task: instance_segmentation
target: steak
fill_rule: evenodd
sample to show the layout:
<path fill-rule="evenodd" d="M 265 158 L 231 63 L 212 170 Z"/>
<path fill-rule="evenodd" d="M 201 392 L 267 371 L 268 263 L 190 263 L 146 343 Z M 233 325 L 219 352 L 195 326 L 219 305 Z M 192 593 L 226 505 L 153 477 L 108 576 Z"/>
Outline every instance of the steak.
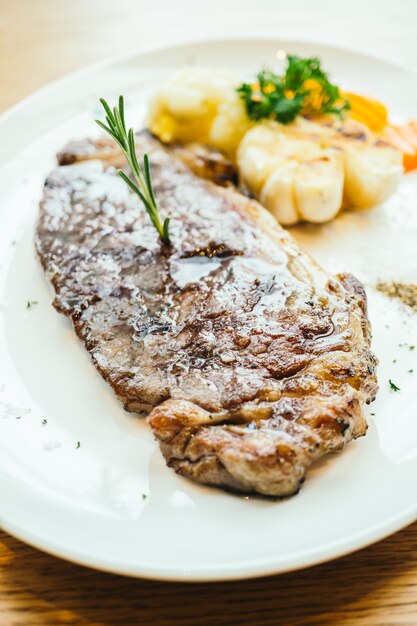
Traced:
<path fill-rule="evenodd" d="M 234 186 L 220 187 L 201 175 L 224 183 L 234 177 L 230 164 L 212 166 L 201 153 L 196 176 L 191 170 L 194 162 L 186 148 L 169 149 L 145 132 L 137 135 L 137 152 L 149 154 L 155 193 L 163 217 L 171 215 L 171 247 L 163 246 L 141 203 L 115 171 L 115 166 L 123 162 L 117 148 L 89 140 L 69 144 L 58 156 L 61 163 L 46 179 L 35 243 L 42 265 L 55 290 L 54 308 L 71 319 L 76 332 L 90 354 L 95 366 L 129 411 L 145 414 L 168 465 L 180 474 L 200 482 L 246 493 L 285 496 L 297 492 L 311 463 L 336 450 L 367 431 L 362 406 L 374 399 L 377 388 L 375 371 L 376 360 L 370 349 L 370 329 L 363 286 L 350 274 L 331 276 L 312 260 L 257 202 L 238 192 Z"/>

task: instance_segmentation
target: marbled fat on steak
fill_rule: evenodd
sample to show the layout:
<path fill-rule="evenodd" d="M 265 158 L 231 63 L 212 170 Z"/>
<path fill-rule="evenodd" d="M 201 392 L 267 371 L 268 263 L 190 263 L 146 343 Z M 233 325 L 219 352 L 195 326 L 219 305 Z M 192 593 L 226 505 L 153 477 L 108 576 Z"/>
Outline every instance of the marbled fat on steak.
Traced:
<path fill-rule="evenodd" d="M 107 380 L 128 411 L 145 413 L 170 468 L 197 481 L 241 491 L 281 496 L 297 492 L 309 466 L 324 455 L 342 448 L 347 443 L 367 431 L 361 405 L 373 401 L 377 388 L 364 289 L 352 275 L 331 276 L 320 268 L 258 203 L 237 192 L 234 187 L 220 187 L 191 173 L 192 160 L 170 150 L 144 132 L 137 136 L 138 153 L 149 152 L 157 200 L 163 217 L 170 214 L 172 247 L 164 247 L 137 197 L 133 195 L 113 168 L 121 156 L 105 142 L 77 142 L 59 154 L 61 163 L 46 180 L 37 230 L 36 247 L 43 266 L 54 287 L 56 309 L 71 318 L 76 332 L 84 343 L 101 375 Z M 211 166 L 205 173 L 200 163 L 199 175 L 214 173 Z"/>

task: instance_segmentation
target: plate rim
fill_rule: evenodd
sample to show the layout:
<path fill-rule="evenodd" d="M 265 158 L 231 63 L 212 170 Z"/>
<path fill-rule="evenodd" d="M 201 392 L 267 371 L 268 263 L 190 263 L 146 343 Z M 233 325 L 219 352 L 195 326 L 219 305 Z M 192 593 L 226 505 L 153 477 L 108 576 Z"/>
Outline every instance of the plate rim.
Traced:
<path fill-rule="evenodd" d="M 54 557 L 62 559 L 71 563 L 103 572 L 134 578 L 167 582 L 200 583 L 228 582 L 273 576 L 279 575 L 306 569 L 339 559 L 364 549 L 402 530 L 417 520 L 417 504 L 398 514 L 374 526 L 373 532 L 369 535 L 369 529 L 360 531 L 350 536 L 342 542 L 333 542 L 310 551 L 307 560 L 303 555 L 307 552 L 297 553 L 292 558 L 292 563 L 280 567 L 275 560 L 257 562 L 252 560 L 246 564 L 241 562 L 225 571 L 224 564 L 221 574 L 215 565 L 211 568 L 198 569 L 177 567 L 163 570 L 157 567 L 148 565 L 132 566 L 122 562 L 110 562 L 105 558 L 92 557 L 84 552 L 68 549 L 31 533 L 21 529 L 18 525 L 2 520 L 0 528 L 13 537 L 32 547 L 42 551 Z M 365 542 L 358 544 L 362 538 L 366 537 Z M 337 551 L 333 548 L 338 545 Z"/>
<path fill-rule="evenodd" d="M 122 562 L 116 563 L 105 558 L 98 558 L 84 551 L 80 552 L 49 540 L 38 533 L 34 533 L 1 514 L 0 528 L 24 543 L 49 554 L 76 564 L 119 575 L 171 582 L 207 582 L 239 580 L 274 575 L 307 568 L 345 556 L 375 543 L 399 531 L 417 520 L 417 499 L 415 504 L 366 530 L 362 530 L 346 537 L 343 541 L 333 542 L 306 552 L 294 553 L 290 563 L 279 565 L 276 558 L 259 562 L 253 560 L 229 567 L 222 565 L 220 569 L 216 566 L 202 570 L 177 567 L 160 568 L 142 564 L 135 566 Z M 316 40 L 287 36 L 282 38 L 269 36 L 263 37 L 252 34 L 241 33 L 235 37 L 223 37 L 191 38 L 181 42 L 172 42 L 165 45 L 149 45 L 127 53 L 116 55 L 80 68 L 49 82 L 17 102 L 0 114 L 0 130 L 9 120 L 37 98 L 44 96 L 65 84 L 102 69 L 153 53 L 184 49 L 213 44 L 243 44 L 249 41 L 253 43 L 290 43 L 321 47 L 328 50 L 330 55 L 333 51 L 356 55 L 400 69 L 417 76 L 417 68 L 390 56 L 368 52 L 356 47 L 342 46 Z"/>
<path fill-rule="evenodd" d="M 288 42 L 321 47 L 342 52 L 346 52 L 369 58 L 407 71 L 417 75 L 417 67 L 403 62 L 401 59 L 387 55 L 369 52 L 359 47 L 351 46 L 343 46 L 327 42 L 322 42 L 313 38 L 309 39 L 287 36 L 282 38 L 269 36 L 265 37 L 260 37 L 248 32 L 246 35 L 243 31 L 239 36 L 233 37 L 216 36 L 204 38 L 190 38 L 183 42 L 172 42 L 165 45 L 150 44 L 130 52 L 111 56 L 99 61 L 88 64 L 49 81 L 37 89 L 31 92 L 10 106 L 0 113 L 0 126 L 11 116 L 37 97 L 42 95 L 64 83 L 108 66 L 124 62 L 134 57 L 138 57 L 157 52 L 165 52 L 170 50 L 214 43 L 219 44 L 253 42 Z"/>

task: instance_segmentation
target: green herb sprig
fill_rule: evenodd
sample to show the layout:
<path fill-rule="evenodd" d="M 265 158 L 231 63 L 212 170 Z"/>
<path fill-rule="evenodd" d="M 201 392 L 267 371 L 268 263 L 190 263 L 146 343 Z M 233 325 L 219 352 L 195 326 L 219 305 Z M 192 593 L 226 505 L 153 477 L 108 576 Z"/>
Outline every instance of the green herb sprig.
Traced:
<path fill-rule="evenodd" d="M 390 379 L 389 378 L 389 383 L 390 389 L 394 392 L 399 392 L 400 390 L 400 388 Z"/>
<path fill-rule="evenodd" d="M 295 55 L 287 55 L 288 64 L 284 75 L 278 75 L 268 70 L 262 70 L 257 75 L 257 80 L 255 84 L 244 83 L 238 87 L 237 91 L 245 105 L 249 118 L 256 121 L 266 118 L 270 118 L 285 124 L 292 122 L 299 115 L 303 113 L 320 114 L 330 113 L 341 116 L 345 110 L 350 108 L 348 100 L 342 98 L 339 88 L 330 81 L 327 74 L 322 70 L 319 58 L 301 58 Z"/>
<path fill-rule="evenodd" d="M 115 140 L 120 147 L 133 174 L 134 180 L 128 177 L 124 171 L 119 169 L 118 173 L 128 185 L 138 196 L 141 200 L 152 222 L 159 234 L 164 244 L 169 245 L 170 243 L 169 227 L 170 217 L 168 217 L 163 221 L 161 220 L 153 189 L 148 155 L 145 152 L 143 160 L 143 170 L 138 162 L 136 152 L 133 127 L 127 130 L 125 121 L 124 110 L 124 98 L 120 95 L 118 105 L 111 109 L 106 100 L 100 97 L 100 102 L 105 110 L 107 125 L 99 120 L 95 120 L 97 124 Z"/>

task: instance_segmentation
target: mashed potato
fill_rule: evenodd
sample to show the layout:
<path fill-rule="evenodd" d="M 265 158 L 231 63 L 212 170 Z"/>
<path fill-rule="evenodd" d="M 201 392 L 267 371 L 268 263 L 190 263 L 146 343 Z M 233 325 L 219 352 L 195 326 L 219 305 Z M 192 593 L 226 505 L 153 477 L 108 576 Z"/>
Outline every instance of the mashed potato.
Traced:
<path fill-rule="evenodd" d="M 239 80 L 230 72 L 225 70 L 202 68 L 189 68 L 173 73 L 156 93 L 150 105 L 148 124 L 150 130 L 165 142 L 181 141 L 205 143 L 223 150 L 230 158 L 234 159 L 239 142 L 251 125 L 236 91 Z"/>

